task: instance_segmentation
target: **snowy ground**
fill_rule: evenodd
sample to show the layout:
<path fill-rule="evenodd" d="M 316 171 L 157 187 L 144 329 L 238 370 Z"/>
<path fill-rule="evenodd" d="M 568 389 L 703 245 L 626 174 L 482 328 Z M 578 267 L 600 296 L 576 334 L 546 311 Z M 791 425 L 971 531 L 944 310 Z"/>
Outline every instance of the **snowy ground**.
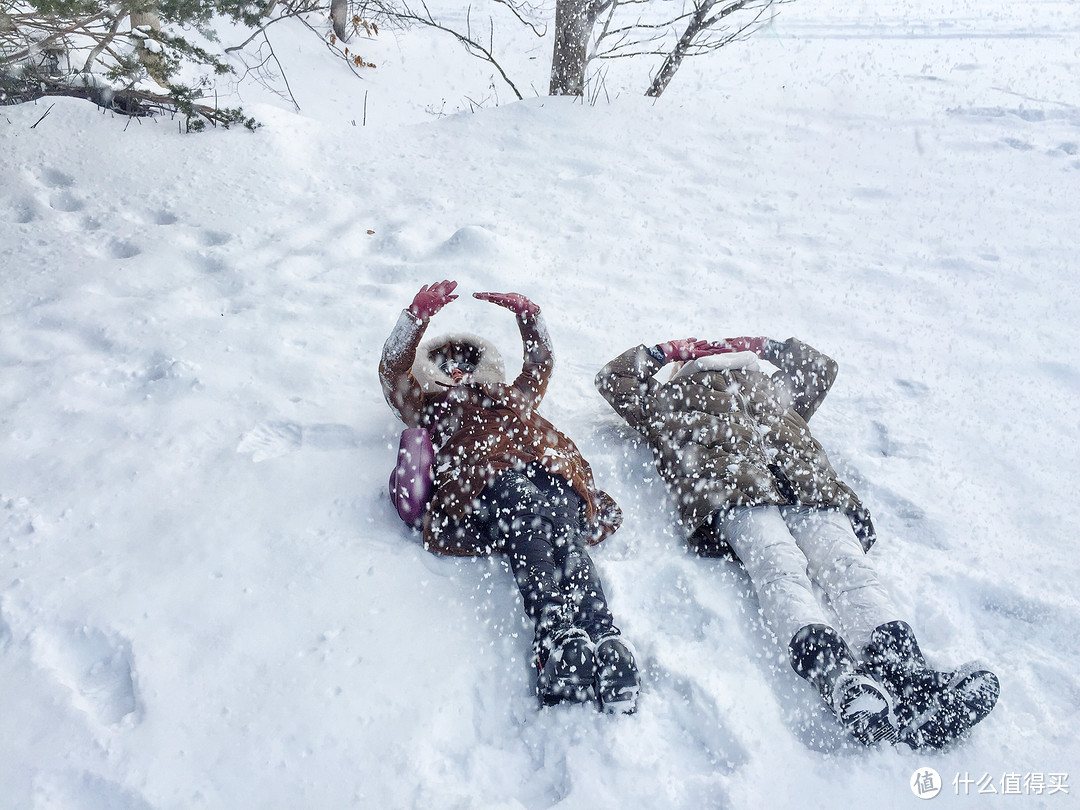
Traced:
<path fill-rule="evenodd" d="M 248 83 L 240 92 L 263 129 L 182 137 L 171 122 L 128 122 L 71 99 L 0 109 L 0 808 L 816 808 L 920 806 L 908 783 L 916 769 L 935 768 L 946 785 L 934 802 L 963 807 L 1076 807 L 1080 784 L 1080 554 L 1076 553 L 1080 307 L 1075 279 L 1080 215 L 1080 10 L 1075 2 L 843 2 L 793 3 L 756 39 L 684 69 L 657 105 L 608 80 L 610 101 L 591 106 L 543 97 L 440 118 L 485 92 L 487 74 L 458 49 L 425 33 L 381 34 L 364 55 L 380 64 L 358 81 L 300 31 L 271 33 L 302 112 Z M 646 449 L 635 443 L 592 387 L 594 371 L 629 345 L 691 335 L 714 338 L 744 334 L 796 335 L 838 359 L 842 375 L 813 424 L 837 464 L 874 513 L 881 540 L 871 555 L 936 663 L 987 660 L 1002 679 L 1001 704 L 965 745 L 935 756 L 848 749 L 766 633 L 738 569 L 687 555 Z M 384 493 L 399 430 L 377 387 L 377 356 L 397 314 L 423 282 L 456 278 L 462 290 L 523 291 L 544 307 L 559 362 L 543 412 L 577 441 L 627 515 L 623 529 L 594 552 L 618 621 L 644 661 L 644 692 L 636 715 L 610 718 L 583 706 L 537 711 L 526 661 L 530 636 L 504 563 L 431 557 L 398 521 Z M 433 330 L 465 327 L 491 336 L 510 360 L 520 355 L 512 318 L 501 309 L 464 297 L 437 317 Z M 535 44 L 512 65 L 536 87 L 545 86 L 545 52 Z M 1065 773 L 1069 793 L 1033 790 Z"/>

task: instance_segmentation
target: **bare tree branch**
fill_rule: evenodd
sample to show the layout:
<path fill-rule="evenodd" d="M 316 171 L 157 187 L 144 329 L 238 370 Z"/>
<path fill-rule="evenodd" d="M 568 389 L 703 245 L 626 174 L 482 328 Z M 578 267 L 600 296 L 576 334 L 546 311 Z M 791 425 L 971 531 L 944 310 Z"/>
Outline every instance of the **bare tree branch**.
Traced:
<path fill-rule="evenodd" d="M 711 28 L 730 15 L 747 7 L 753 8 L 752 4 L 756 2 L 761 4 L 752 20 L 732 35 L 725 35 L 714 47 L 721 47 L 730 42 L 740 34 L 757 24 L 765 10 L 773 0 L 737 0 L 725 6 L 713 16 L 708 16 L 716 4 L 716 0 L 706 0 L 696 8 L 678 42 L 667 56 L 646 92 L 646 97 L 659 97 L 667 87 L 685 57 L 695 52 L 694 41 L 703 32 Z"/>
<path fill-rule="evenodd" d="M 297 14 L 296 18 L 300 20 L 306 27 L 318 36 L 330 52 L 342 59 L 349 68 L 352 73 L 359 78 L 362 78 L 356 70 L 354 65 L 347 55 L 337 48 L 323 36 L 323 34 L 313 27 L 303 14 Z"/>
<path fill-rule="evenodd" d="M 81 71 L 83 73 L 89 73 L 90 69 L 94 62 L 101 53 L 107 49 L 115 37 L 123 20 L 127 16 L 127 12 L 122 8 L 120 12 L 113 20 L 109 30 L 93 49 L 85 62 Z"/>
<path fill-rule="evenodd" d="M 493 1 L 507 7 L 510 11 L 518 20 L 522 24 L 529 28 L 540 39 L 548 33 L 546 24 L 541 32 L 536 24 L 526 19 L 522 13 L 518 4 L 509 0 L 495 0 Z"/>
<path fill-rule="evenodd" d="M 279 71 L 291 101 L 295 108 L 299 112 L 301 108 L 292 92 L 284 69 L 277 57 L 267 35 L 264 29 L 263 37 L 271 57 L 278 66 Z"/>
<path fill-rule="evenodd" d="M 465 46 L 471 54 L 488 62 L 498 71 L 503 80 L 512 90 L 519 100 L 523 98 L 516 86 L 507 75 L 490 50 L 471 38 L 470 34 L 463 34 L 436 21 L 432 15 L 425 2 L 421 0 L 425 15 L 421 16 L 412 11 L 407 5 L 403 6 L 404 11 L 395 13 L 398 18 L 411 21 L 440 30 L 452 36 Z M 467 12 L 467 24 L 469 19 Z"/>
<path fill-rule="evenodd" d="M 291 9 L 271 19 L 264 25 L 254 30 L 250 36 L 240 44 L 223 49 L 225 53 L 232 53 L 241 51 L 248 45 L 267 30 L 270 26 L 285 19 L 297 17 L 306 12 L 299 10 L 291 10 Z"/>

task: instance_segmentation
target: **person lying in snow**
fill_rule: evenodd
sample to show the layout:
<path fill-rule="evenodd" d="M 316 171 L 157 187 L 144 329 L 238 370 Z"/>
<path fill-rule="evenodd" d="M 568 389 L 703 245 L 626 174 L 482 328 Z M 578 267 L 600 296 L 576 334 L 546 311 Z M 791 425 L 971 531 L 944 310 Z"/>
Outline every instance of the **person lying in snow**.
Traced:
<path fill-rule="evenodd" d="M 704 557 L 733 553 L 748 571 L 768 625 L 787 648 L 793 669 L 816 688 L 843 726 L 861 743 L 900 742 L 916 749 L 941 747 L 962 736 L 993 709 L 1000 689 L 994 674 L 971 664 L 951 672 L 938 672 L 928 667 L 910 626 L 900 619 L 865 553 L 876 539 L 870 516 L 854 492 L 840 478 L 806 425 L 836 378 L 837 363 L 794 337 L 782 343 L 761 336 L 710 342 L 690 338 L 631 348 L 605 366 L 596 376 L 596 386 L 614 410 L 650 442 L 659 471 L 677 503 L 690 546 Z M 834 629 L 814 594 L 814 583 L 823 588 L 844 632 Z M 670 379 L 662 383 L 653 376 L 669 362 L 679 363 Z M 777 367 L 770 376 L 759 369 L 759 358 Z"/>
<path fill-rule="evenodd" d="M 538 306 L 520 294 L 474 293 L 474 297 L 504 307 L 515 314 L 524 346 L 523 370 L 510 385 L 504 381 L 502 362 L 495 347 L 482 338 L 468 334 L 446 335 L 419 345 L 432 316 L 455 298 L 456 281 L 444 281 L 422 288 L 399 319 L 383 349 L 379 373 L 385 399 L 407 427 L 427 430 L 435 447 L 433 494 L 427 504 L 406 504 L 406 513 L 421 515 L 424 547 L 435 553 L 451 555 L 487 555 L 505 552 L 524 602 L 525 611 L 533 621 L 538 696 L 544 705 L 595 699 L 606 712 L 633 712 L 638 692 L 638 675 L 633 652 L 615 627 L 601 583 L 586 549 L 618 529 L 622 514 L 613 500 L 595 486 L 591 468 L 574 443 L 536 412 L 545 393 L 553 365 L 551 345 Z M 391 482 L 408 477 L 400 467 Z M 414 496 L 406 489 L 400 493 L 406 500 Z"/>

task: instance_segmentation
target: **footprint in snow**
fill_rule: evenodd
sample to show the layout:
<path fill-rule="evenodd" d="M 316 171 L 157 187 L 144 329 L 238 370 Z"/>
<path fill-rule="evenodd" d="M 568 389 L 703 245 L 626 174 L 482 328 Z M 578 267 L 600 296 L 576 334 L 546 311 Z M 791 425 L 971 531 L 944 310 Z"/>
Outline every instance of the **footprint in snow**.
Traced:
<path fill-rule="evenodd" d="M 1015 138 L 1006 138 L 1001 139 L 1001 143 L 1013 149 L 1020 151 L 1029 151 L 1034 148 L 1032 144 L 1023 140 Z"/>
<path fill-rule="evenodd" d="M 302 429 L 300 425 L 288 422 L 269 422 L 256 427 L 243 436 L 237 448 L 237 453 L 251 453 L 253 461 L 258 462 L 278 457 L 292 452 L 302 447 Z"/>
<path fill-rule="evenodd" d="M 641 700 L 654 704 L 649 710 L 657 712 L 659 722 L 680 728 L 683 739 L 690 743 L 686 748 L 704 757 L 701 766 L 731 774 L 749 760 L 747 749 L 727 726 L 715 699 L 703 685 L 689 678 L 675 674 L 655 661 L 645 664 L 645 675 Z"/>
<path fill-rule="evenodd" d="M 272 421 L 257 426 L 242 437 L 237 449 L 238 453 L 250 453 L 255 463 L 281 456 L 298 450 L 302 447 L 324 450 L 336 450 L 353 448 L 359 445 L 359 436 L 355 430 L 347 425 L 335 424 L 321 424 L 303 425 L 286 421 Z"/>
<path fill-rule="evenodd" d="M 895 383 L 902 392 L 914 398 L 919 398 L 923 397 L 929 393 L 929 386 L 922 382 L 917 380 L 910 380 L 902 378 L 896 378 Z M 997 261 L 999 257 L 993 256 L 988 254 L 980 257 L 988 261 Z"/>
<path fill-rule="evenodd" d="M 63 189 L 57 191 L 50 195 L 49 200 L 49 206 L 55 210 L 65 212 L 77 212 L 82 210 L 85 205 L 84 201 L 68 189 Z"/>
<path fill-rule="evenodd" d="M 994 622 L 1008 630 L 1009 634 L 1031 641 L 1037 638 L 1045 640 L 1045 649 L 1071 650 L 1080 652 L 1080 644 L 1072 631 L 1080 622 L 1080 611 L 1068 601 L 1057 596 L 1024 593 L 1007 583 L 994 582 L 975 576 L 963 576 L 956 579 L 964 584 L 964 592 L 970 593 L 969 602 L 980 610 L 985 620 Z"/>
<path fill-rule="evenodd" d="M 110 242 L 108 250 L 111 256 L 116 259 L 124 259 L 131 258 L 138 255 L 142 252 L 140 247 L 127 240 L 117 239 Z"/>
<path fill-rule="evenodd" d="M 113 810 L 149 810 L 153 806 L 141 796 L 125 787 L 91 772 L 70 770 L 72 771 L 40 772 L 34 776 L 33 808 L 65 808 L 69 810 L 79 810 L 93 808 L 109 808 Z"/>
<path fill-rule="evenodd" d="M 137 718 L 138 702 L 133 675 L 133 659 L 129 641 L 121 637 L 106 633 L 96 628 L 71 622 L 55 627 L 39 627 L 29 637 L 33 659 L 38 666 L 51 673 L 55 680 L 71 691 L 73 705 L 103 725 L 114 726 L 130 717 Z"/>
<path fill-rule="evenodd" d="M 39 180 L 41 184 L 49 188 L 60 189 L 69 188 L 74 185 L 74 179 L 69 175 L 55 168 L 44 168 L 39 175 Z"/>
<path fill-rule="evenodd" d="M 204 246 L 211 247 L 217 247 L 227 244 L 232 238 L 229 234 L 217 231 L 208 230 L 201 233 L 201 241 Z"/>
<path fill-rule="evenodd" d="M 31 197 L 26 197 L 12 201 L 10 205 L 11 209 L 10 217 L 10 221 L 19 224 L 27 224 L 35 220 L 39 214 L 38 204 Z"/>

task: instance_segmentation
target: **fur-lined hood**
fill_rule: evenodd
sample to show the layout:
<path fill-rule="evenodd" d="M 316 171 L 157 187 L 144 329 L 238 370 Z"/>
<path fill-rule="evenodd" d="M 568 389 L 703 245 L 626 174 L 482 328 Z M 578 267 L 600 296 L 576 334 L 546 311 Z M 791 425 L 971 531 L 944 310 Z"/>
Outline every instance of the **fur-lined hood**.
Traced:
<path fill-rule="evenodd" d="M 455 385 L 451 377 L 442 366 L 447 357 L 462 357 L 475 365 L 471 380 L 482 385 L 505 383 L 505 370 L 501 356 L 495 346 L 482 337 L 469 333 L 454 333 L 437 337 L 424 342 L 418 349 L 411 371 L 425 394 L 437 393 Z"/>

